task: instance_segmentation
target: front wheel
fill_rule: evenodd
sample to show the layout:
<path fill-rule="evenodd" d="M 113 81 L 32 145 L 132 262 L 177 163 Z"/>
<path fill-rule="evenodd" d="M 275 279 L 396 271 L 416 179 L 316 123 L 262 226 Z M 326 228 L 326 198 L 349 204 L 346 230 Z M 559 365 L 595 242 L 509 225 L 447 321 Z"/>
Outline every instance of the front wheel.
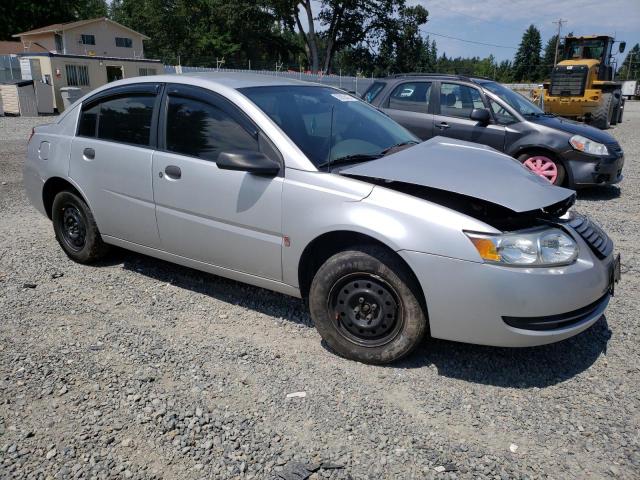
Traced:
<path fill-rule="evenodd" d="M 310 311 L 317 330 L 330 348 L 341 356 L 366 363 L 379 364 L 392 362 L 408 354 L 420 343 L 427 329 L 427 319 L 419 298 L 419 289 L 411 273 L 401 260 L 393 253 L 377 246 L 363 246 L 335 254 L 320 267 L 312 282 L 309 298 Z"/>
<path fill-rule="evenodd" d="M 86 264 L 91 263 L 101 258 L 106 254 L 108 247 L 103 241 L 91 211 L 82 198 L 69 191 L 62 191 L 55 196 L 52 207 L 52 218 L 55 235 L 58 242 L 67 255 L 76 262 Z"/>
<path fill-rule="evenodd" d="M 553 156 L 546 152 L 529 152 L 519 156 L 518 159 L 527 169 L 544 178 L 554 185 L 562 185 L 565 179 L 566 173 L 563 165 Z"/>

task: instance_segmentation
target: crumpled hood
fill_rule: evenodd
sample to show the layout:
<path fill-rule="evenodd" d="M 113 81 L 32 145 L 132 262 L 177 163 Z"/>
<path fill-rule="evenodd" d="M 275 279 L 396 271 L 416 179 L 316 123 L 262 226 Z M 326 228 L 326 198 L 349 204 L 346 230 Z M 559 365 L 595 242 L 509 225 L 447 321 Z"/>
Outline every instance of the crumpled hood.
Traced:
<path fill-rule="evenodd" d="M 574 195 L 574 191 L 552 185 L 546 180 L 532 173 L 514 159 L 487 146 L 443 137 L 435 137 L 425 142 L 378 159 L 340 170 L 341 175 L 374 178 L 407 183 L 452 192 L 487 201 L 504 207 L 516 212 L 526 212 L 544 208 L 565 200 Z"/>

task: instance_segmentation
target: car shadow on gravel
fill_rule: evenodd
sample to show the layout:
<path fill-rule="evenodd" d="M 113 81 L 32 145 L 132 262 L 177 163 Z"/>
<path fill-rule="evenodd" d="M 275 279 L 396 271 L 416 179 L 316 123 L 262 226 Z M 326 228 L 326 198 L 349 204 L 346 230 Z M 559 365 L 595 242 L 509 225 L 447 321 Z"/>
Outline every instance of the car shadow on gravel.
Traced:
<path fill-rule="evenodd" d="M 272 317 L 281 318 L 306 327 L 314 327 L 303 300 L 299 299 L 211 274 L 119 248 L 114 248 L 104 260 L 93 264 L 98 267 L 122 265 L 123 269 L 135 272 L 151 278 L 159 282 L 170 283 L 176 287 L 212 297 L 226 303 L 240 306 Z"/>
<path fill-rule="evenodd" d="M 442 376 L 478 383 L 502 387 L 518 388 L 545 387 L 563 382 L 588 369 L 602 354 L 606 354 L 607 344 L 611 335 L 605 315 L 589 328 L 576 336 L 560 342 L 544 346 L 523 348 L 500 348 L 475 345 L 432 339 L 427 340 L 409 357 L 393 365 L 397 368 L 420 368 L 426 365 L 435 365 Z"/>
<path fill-rule="evenodd" d="M 590 201 L 601 201 L 615 199 L 621 197 L 621 191 L 620 187 L 613 185 L 609 185 L 607 186 L 597 186 L 584 188 L 577 190 L 577 196 L 579 200 Z"/>

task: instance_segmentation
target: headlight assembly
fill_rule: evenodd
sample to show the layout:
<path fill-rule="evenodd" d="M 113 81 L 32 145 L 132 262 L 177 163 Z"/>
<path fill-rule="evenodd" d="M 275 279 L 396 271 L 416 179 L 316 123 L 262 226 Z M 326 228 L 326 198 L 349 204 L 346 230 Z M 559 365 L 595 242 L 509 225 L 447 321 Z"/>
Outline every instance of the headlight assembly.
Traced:
<path fill-rule="evenodd" d="M 579 135 L 575 135 L 570 138 L 569 142 L 574 149 L 589 154 L 602 156 L 603 155 L 608 155 L 608 151 L 607 147 L 603 144 L 595 142 L 583 136 Z"/>
<path fill-rule="evenodd" d="M 578 254 L 578 247 L 575 241 L 565 232 L 557 228 L 545 228 L 501 234 L 485 234 L 470 232 L 465 232 L 484 261 L 490 263 L 510 266 L 550 266 L 565 265 L 574 261 Z"/>

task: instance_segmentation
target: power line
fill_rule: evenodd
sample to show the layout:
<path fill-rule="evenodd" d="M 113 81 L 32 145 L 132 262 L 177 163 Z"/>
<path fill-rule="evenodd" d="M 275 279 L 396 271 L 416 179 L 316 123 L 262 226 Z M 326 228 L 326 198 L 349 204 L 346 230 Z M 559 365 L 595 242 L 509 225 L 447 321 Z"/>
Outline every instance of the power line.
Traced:
<path fill-rule="evenodd" d="M 423 32 L 432 35 L 442 37 L 459 41 L 475 44 L 500 48 L 512 49 L 516 50 L 518 47 L 494 44 L 464 39 L 447 35 L 437 33 L 428 31 Z"/>

